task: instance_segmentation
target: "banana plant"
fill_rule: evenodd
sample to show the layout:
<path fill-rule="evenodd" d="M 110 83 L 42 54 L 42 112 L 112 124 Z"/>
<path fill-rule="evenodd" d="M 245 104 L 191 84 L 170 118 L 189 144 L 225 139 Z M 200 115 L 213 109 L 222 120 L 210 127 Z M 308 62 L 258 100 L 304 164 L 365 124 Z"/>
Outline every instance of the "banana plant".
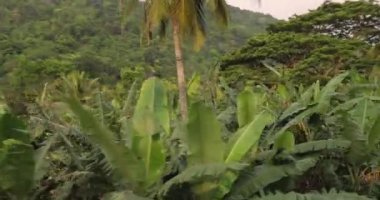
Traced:
<path fill-rule="evenodd" d="M 263 109 L 263 96 L 259 94 L 254 94 L 251 90 L 246 90 L 241 93 L 238 98 L 238 105 L 239 109 L 237 115 L 240 120 L 241 128 L 239 128 L 226 144 L 222 140 L 221 125 L 212 109 L 198 102 L 192 105 L 190 110 L 189 121 L 186 127 L 184 143 L 188 146 L 189 155 L 188 156 L 188 166 L 184 171 L 165 184 L 160 193 L 164 195 L 175 185 L 187 182 L 193 184 L 193 191 L 200 199 L 221 198 L 228 192 L 231 185 L 239 171 L 245 166 L 244 161 L 247 156 L 250 152 L 256 152 L 258 146 L 258 142 L 265 126 L 269 124 L 273 118 L 268 112 Z"/>
<path fill-rule="evenodd" d="M 161 81 L 156 78 L 150 78 L 143 83 L 139 97 L 134 112 L 132 119 L 126 123 L 128 133 L 132 139 L 130 147 L 124 143 L 115 143 L 114 134 L 103 124 L 99 123 L 92 113 L 84 108 L 75 98 L 69 97 L 66 101 L 79 120 L 81 125 L 82 129 L 86 131 L 88 136 L 95 144 L 99 145 L 108 160 L 112 165 L 117 173 L 120 174 L 123 180 L 131 185 L 133 190 L 139 194 L 146 195 L 147 190 L 160 180 L 165 163 L 165 150 L 161 138 L 170 133 L 170 128 L 169 113 L 166 90 Z"/>
<path fill-rule="evenodd" d="M 268 145 L 272 144 L 275 140 L 295 125 L 299 125 L 304 131 L 308 140 L 309 141 L 313 140 L 313 135 L 308 131 L 306 126 L 304 122 L 313 115 L 328 115 L 329 112 L 334 109 L 331 103 L 331 99 L 337 95 L 337 89 L 341 86 L 343 81 L 347 78 L 350 73 L 348 71 L 337 76 L 332 79 L 321 89 L 319 82 L 314 83 L 300 94 L 297 100 L 288 106 L 279 116 L 274 124 L 272 124 L 271 128 L 262 138 L 261 143 Z"/>

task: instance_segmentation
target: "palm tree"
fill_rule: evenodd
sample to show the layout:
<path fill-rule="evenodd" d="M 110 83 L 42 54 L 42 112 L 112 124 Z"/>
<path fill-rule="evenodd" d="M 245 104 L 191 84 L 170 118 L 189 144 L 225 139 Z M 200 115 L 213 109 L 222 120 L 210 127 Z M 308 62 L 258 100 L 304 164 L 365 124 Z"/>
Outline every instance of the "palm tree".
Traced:
<path fill-rule="evenodd" d="M 204 43 L 206 32 L 205 25 L 206 27 L 206 22 L 205 15 L 206 9 L 209 9 L 216 19 L 223 25 L 227 25 L 228 21 L 227 8 L 225 0 L 146 0 L 144 5 L 145 9 L 144 30 L 144 34 L 150 41 L 153 29 L 158 28 L 161 35 L 165 35 L 168 23 L 172 25 L 174 48 L 175 52 L 177 75 L 179 94 L 179 104 L 181 117 L 184 121 L 187 119 L 188 111 L 185 70 L 182 48 L 182 39 L 187 36 L 194 41 L 194 49 L 199 50 Z M 138 0 L 130 0 L 129 5 L 132 5 L 138 2 Z"/>

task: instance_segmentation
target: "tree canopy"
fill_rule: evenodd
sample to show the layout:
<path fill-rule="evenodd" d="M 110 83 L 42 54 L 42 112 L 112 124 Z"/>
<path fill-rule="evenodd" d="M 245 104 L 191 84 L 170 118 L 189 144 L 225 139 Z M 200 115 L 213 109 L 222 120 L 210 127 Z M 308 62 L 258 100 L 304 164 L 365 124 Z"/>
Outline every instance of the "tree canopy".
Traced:
<path fill-rule="evenodd" d="M 375 44 L 380 42 L 380 6 L 377 1 L 373 0 L 368 1 L 364 0 L 358 1 L 347 1 L 343 3 L 338 3 L 330 1 L 326 2 L 316 10 L 313 10 L 306 14 L 292 17 L 289 21 L 285 21 L 270 25 L 267 30 L 272 33 L 283 32 L 314 33 L 318 33 L 330 35 L 339 38 L 356 38 L 364 40 L 369 43 Z"/>
<path fill-rule="evenodd" d="M 292 80 L 296 82 L 313 82 L 316 80 L 328 80 L 342 70 L 353 69 L 363 72 L 367 72 L 375 66 L 380 66 L 380 59 L 377 55 L 379 46 L 375 44 L 379 35 L 379 16 L 380 9 L 379 5 L 371 1 L 359 1 L 357 2 L 348 2 L 341 4 L 328 2 L 324 4 L 318 9 L 304 15 L 294 17 L 290 20 L 286 22 L 283 21 L 270 25 L 268 29 L 269 33 L 257 36 L 253 36 L 243 47 L 227 54 L 221 59 L 221 67 L 225 74 L 226 78 L 233 82 L 241 80 L 243 76 L 247 79 L 268 82 L 276 82 L 286 80 Z M 372 32 L 365 32 L 364 26 L 371 28 Z M 272 73 L 273 69 L 279 71 L 276 73 Z"/>

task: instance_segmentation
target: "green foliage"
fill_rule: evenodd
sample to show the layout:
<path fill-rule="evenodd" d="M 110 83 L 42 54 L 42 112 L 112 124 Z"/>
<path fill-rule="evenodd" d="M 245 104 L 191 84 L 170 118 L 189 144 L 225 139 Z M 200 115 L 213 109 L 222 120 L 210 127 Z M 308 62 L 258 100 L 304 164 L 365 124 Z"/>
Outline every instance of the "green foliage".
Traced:
<path fill-rule="evenodd" d="M 237 115 L 239 126 L 239 127 L 243 127 L 252 121 L 255 115 L 257 115 L 262 108 L 258 107 L 262 105 L 265 100 L 265 96 L 259 93 L 255 93 L 251 90 L 247 89 L 246 90 L 240 93 L 237 100 L 237 109 L 238 117 Z"/>
<path fill-rule="evenodd" d="M 150 78 L 144 82 L 141 88 L 141 92 L 135 108 L 134 117 L 134 125 L 139 132 L 145 135 L 152 135 L 160 131 L 160 128 L 167 133 L 171 132 L 170 131 L 170 121 L 168 109 L 168 102 L 166 90 L 162 82 L 156 78 Z M 152 124 L 157 121 L 159 124 Z"/>
<path fill-rule="evenodd" d="M 274 142 L 274 147 L 277 149 L 283 149 L 288 151 L 292 151 L 294 150 L 295 142 L 294 134 L 292 132 L 286 131 L 277 138 L 276 139 L 275 144 Z"/>
<path fill-rule="evenodd" d="M 93 140 L 93 142 L 99 145 L 105 154 L 108 160 L 116 169 L 123 177 L 124 180 L 137 182 L 142 181 L 141 167 L 141 163 L 137 159 L 136 155 L 135 155 L 127 148 L 119 144 L 119 146 L 112 141 L 114 141 L 112 132 L 110 131 L 101 124 L 99 124 L 95 117 L 88 111 L 83 108 L 76 99 L 69 99 L 67 102 L 73 111 L 78 117 L 84 130 L 90 133 L 88 136 Z"/>
<path fill-rule="evenodd" d="M 6 197 L 4 198 L 17 199 L 26 199 L 33 185 L 34 164 L 33 149 L 31 145 L 29 135 L 25 131 L 25 125 L 21 121 L 11 114 L 2 114 L 0 117 L 0 172 L 1 176 L 0 183 L 0 191 L 5 191 Z"/>
<path fill-rule="evenodd" d="M 241 80 L 252 80 L 268 84 L 276 84 L 285 81 L 309 84 L 319 79 L 322 84 L 343 70 L 351 69 L 355 69 L 362 73 L 369 74 L 369 68 L 380 66 L 379 59 L 375 56 L 376 48 L 376 44 L 380 41 L 378 23 L 379 25 L 380 8 L 376 1 L 351 1 L 343 3 L 329 2 L 325 3 L 317 9 L 306 14 L 292 17 L 289 21 L 283 21 L 270 25 L 268 29 L 268 34 L 252 37 L 245 46 L 226 55 L 222 58 L 221 65 L 224 75 L 230 84 L 238 85 Z"/>
<path fill-rule="evenodd" d="M 319 193 L 315 193 L 301 194 L 293 192 L 285 194 L 279 193 L 272 194 L 261 197 L 252 198 L 252 200 L 307 200 L 305 199 L 312 200 L 328 200 L 332 199 L 343 200 L 368 200 L 372 199 L 364 196 L 361 196 L 354 193 L 340 192 L 334 191 L 336 190 L 332 190 L 328 192 Z"/>
<path fill-rule="evenodd" d="M 171 41 L 160 41 L 152 31 L 149 46 L 140 46 L 141 39 L 148 35 L 139 36 L 139 20 L 144 18 L 142 10 L 125 18 L 132 7 L 139 5 L 137 1 L 113 0 L 43 1 L 0 1 L 0 75 L 5 90 L 0 101 L 1 113 L 10 110 L 26 121 L 27 128 L 16 118 L 4 113 L 0 118 L 0 198 L 11 199 L 230 199 L 329 199 L 333 198 L 356 199 L 379 196 L 379 113 L 380 94 L 377 68 L 379 64 L 378 47 L 373 45 L 377 40 L 378 5 L 371 2 L 326 3 L 315 11 L 271 26 L 269 34 L 252 37 L 245 46 L 222 58 L 220 74 L 219 64 L 209 68 L 225 51 L 241 46 L 252 34 L 262 31 L 267 23 L 274 21 L 271 17 L 227 7 L 231 14 L 231 27 L 221 35 L 216 23 L 209 23 L 209 40 L 205 43 L 206 47 L 196 54 L 190 51 L 191 46 L 202 44 L 204 19 L 213 13 L 204 9 L 225 11 L 224 1 L 205 1 L 205 7 L 199 7 L 201 1 L 182 1 L 179 5 L 186 5 L 180 13 L 191 13 L 179 17 L 180 23 L 194 22 L 182 29 L 182 34 L 188 29 L 196 39 L 185 45 L 184 55 L 190 72 L 196 71 L 188 85 L 188 94 L 192 103 L 188 122 L 177 120 L 174 72 L 170 67 L 174 62 Z M 146 33 L 170 18 L 162 1 L 147 1 L 145 9 L 150 9 L 148 21 L 142 32 Z M 219 11 L 221 22 L 226 22 L 225 13 Z"/>
<path fill-rule="evenodd" d="M 380 115 L 379 115 L 374 123 L 374 124 L 371 129 L 368 135 L 368 144 L 371 149 L 376 148 L 376 146 L 379 142 L 380 136 Z"/>
<path fill-rule="evenodd" d="M 337 76 L 333 78 L 321 89 L 318 82 L 312 85 L 307 89 L 300 94 L 299 100 L 289 105 L 289 107 L 283 111 L 281 115 L 279 116 L 278 121 L 274 123 L 271 131 L 266 134 L 264 138 L 266 142 L 271 141 L 275 138 L 281 135 L 290 128 L 298 124 L 302 124 L 307 119 L 314 115 L 322 115 L 327 113 L 330 109 L 332 105 L 332 98 L 335 96 L 339 86 L 342 84 L 343 80 L 347 77 L 349 73 L 347 72 Z"/>
<path fill-rule="evenodd" d="M 241 161 L 244 157 L 252 148 L 254 153 L 258 147 L 258 143 L 264 128 L 272 120 L 271 115 L 264 111 L 256 115 L 251 122 L 237 131 L 232 137 L 229 141 L 227 148 L 225 163 L 236 162 Z"/>
<path fill-rule="evenodd" d="M 319 113 L 326 113 L 329 109 L 329 107 L 332 97 L 337 89 L 342 83 L 343 81 L 349 74 L 350 73 L 346 72 L 335 77 L 328 82 L 325 87 L 324 87 L 319 91 L 318 92 L 319 95 L 316 97 L 316 101 L 318 104 L 317 108 Z"/>
<path fill-rule="evenodd" d="M 131 13 L 127 19 L 121 19 L 119 9 L 123 9 L 119 3 L 124 2 L 119 0 L 96 1 L 79 0 L 74 2 L 69 2 L 62 0 L 41 2 L 37 0 L 19 1 L 10 3 L 5 0 L 1 0 L 0 34 L 0 72 L 7 80 L 4 84 L 10 84 L 14 87 L 40 88 L 44 83 L 74 70 L 85 71 L 92 77 L 99 77 L 104 83 L 113 83 L 121 78 L 129 83 L 137 78 L 141 79 L 152 71 L 159 72 L 162 76 L 170 77 L 176 74 L 173 65 L 175 60 L 171 41 L 159 42 L 157 38 L 153 38 L 150 46 L 140 46 L 140 20 L 144 18 L 141 4 L 136 6 L 138 12 Z M 237 47 L 242 44 L 254 33 L 263 33 L 268 24 L 276 21 L 273 17 L 241 10 L 237 8 L 228 7 L 232 24 L 229 30 L 225 30 L 221 35 L 217 23 L 210 23 L 208 29 L 210 39 L 206 43 L 207 49 L 214 49 L 214 54 L 205 49 L 198 53 L 190 51 L 192 43 L 188 43 L 185 48 L 187 64 L 190 70 L 202 69 L 215 63 L 220 55 L 227 52 L 229 48 Z M 124 7 L 124 12 L 128 12 L 128 8 Z M 120 78 L 119 71 L 123 72 Z"/>
<path fill-rule="evenodd" d="M 159 135 L 162 132 L 168 134 L 170 130 L 170 124 L 167 95 L 166 91 L 161 81 L 155 78 L 152 78 L 145 81 L 142 86 L 140 95 L 136 105 L 133 120 L 133 127 L 136 131 L 134 137 L 133 145 L 136 146 L 138 156 L 144 161 L 145 167 L 145 176 L 148 181 L 148 185 L 154 183 L 161 175 L 165 161 L 165 157 L 164 153 L 163 144 L 159 138 L 166 134 Z"/>
<path fill-rule="evenodd" d="M 217 120 L 215 115 L 210 108 L 206 107 L 200 103 L 196 103 L 191 106 L 189 114 L 189 121 L 187 126 L 186 137 L 186 142 L 188 146 L 189 150 L 189 164 L 190 166 L 198 164 L 218 163 L 223 161 L 223 144 L 221 136 L 220 124 Z"/>
<path fill-rule="evenodd" d="M 236 200 L 241 199 L 246 199 L 252 196 L 257 192 L 258 192 L 268 185 L 277 181 L 285 177 L 298 175 L 302 175 L 306 171 L 312 167 L 317 163 L 318 159 L 314 158 L 306 158 L 294 162 L 289 164 L 279 165 L 269 165 L 267 164 L 261 165 L 253 169 L 247 169 L 242 174 L 237 180 L 233 186 L 227 198 Z"/>
<path fill-rule="evenodd" d="M 278 76 L 268 72 L 271 72 L 262 65 L 266 62 L 272 65 L 283 74 L 282 79 L 296 82 L 307 83 L 309 84 L 318 80 L 325 81 L 336 75 L 340 70 L 349 69 L 356 69 L 362 71 L 368 71 L 371 67 L 379 65 L 380 60 L 367 57 L 367 53 L 370 48 L 369 45 L 358 40 L 342 40 L 323 35 L 298 33 L 279 32 L 272 34 L 262 35 L 254 37 L 248 41 L 247 45 L 227 55 L 222 58 L 221 66 L 223 70 L 223 74 L 234 82 L 244 77 L 245 78 L 270 84 L 280 82 Z M 242 74 L 238 71 L 241 65 L 251 68 L 252 71 L 248 70 L 247 74 Z M 242 77 L 238 78 L 240 73 Z"/>
<path fill-rule="evenodd" d="M 380 39 L 379 35 L 380 31 L 376 24 L 380 22 L 379 18 L 380 16 L 380 7 L 376 1 L 360 0 L 362 1 L 349 1 L 342 3 L 338 3 L 330 1 L 325 3 L 317 9 L 309 12 L 309 13 L 291 18 L 288 22 L 280 22 L 269 26 L 267 30 L 270 32 L 287 32 L 318 33 L 327 34 L 339 38 L 357 38 L 362 39 L 370 43 L 379 43 Z"/>
<path fill-rule="evenodd" d="M 217 180 L 227 172 L 230 171 L 239 171 L 243 169 L 245 165 L 239 164 L 227 164 L 227 165 L 223 163 L 212 163 L 214 164 L 209 164 L 197 165 L 190 167 L 186 169 L 180 174 L 169 181 L 165 183 L 165 184 L 161 189 L 160 194 L 164 195 L 176 184 L 178 185 L 186 183 L 197 183 L 201 180 Z"/>
<path fill-rule="evenodd" d="M 299 144 L 295 146 L 294 154 L 302 154 L 320 151 L 323 151 L 335 149 L 345 150 L 349 148 L 351 144 L 351 142 L 346 140 L 334 140 L 330 139 L 326 140 L 321 140 L 308 142 Z"/>
<path fill-rule="evenodd" d="M 114 134 L 103 125 L 99 124 L 92 114 L 84 109 L 75 99 L 69 99 L 68 102 L 71 108 L 80 119 L 82 128 L 90 133 L 89 137 L 94 142 L 100 146 L 109 162 L 115 167 L 117 172 L 123 175 L 124 181 L 131 182 L 136 187 L 149 187 L 157 181 L 161 176 L 165 162 L 164 145 L 160 138 L 166 134 L 161 134 L 161 132 L 168 134 L 170 130 L 170 125 L 166 91 L 161 81 L 155 78 L 150 78 L 143 83 L 132 121 L 133 123 L 127 123 L 128 134 L 132 134 L 132 147 L 130 148 L 122 143 L 118 144 L 114 144 Z"/>
<path fill-rule="evenodd" d="M 151 198 L 147 198 L 135 195 L 133 192 L 128 191 L 125 191 L 121 192 L 114 192 L 106 194 L 104 198 L 106 200 L 122 200 L 126 199 L 141 200 L 151 200 Z"/>

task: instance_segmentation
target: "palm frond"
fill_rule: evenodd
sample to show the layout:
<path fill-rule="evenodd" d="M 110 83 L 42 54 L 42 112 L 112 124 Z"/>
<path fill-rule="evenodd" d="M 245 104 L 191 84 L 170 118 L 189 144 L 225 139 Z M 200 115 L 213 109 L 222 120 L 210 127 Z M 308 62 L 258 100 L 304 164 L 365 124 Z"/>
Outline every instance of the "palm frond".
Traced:
<path fill-rule="evenodd" d="M 212 14 L 214 15 L 219 24 L 223 25 L 227 25 L 229 21 L 229 19 L 227 7 L 225 0 L 208 0 L 207 2 Z"/>
<path fill-rule="evenodd" d="M 181 35 L 188 36 L 192 37 L 195 49 L 199 49 L 204 44 L 206 33 L 205 8 L 203 0 L 179 0 L 175 7 L 172 8 L 175 14 L 173 17 L 177 19 L 179 24 Z"/>

